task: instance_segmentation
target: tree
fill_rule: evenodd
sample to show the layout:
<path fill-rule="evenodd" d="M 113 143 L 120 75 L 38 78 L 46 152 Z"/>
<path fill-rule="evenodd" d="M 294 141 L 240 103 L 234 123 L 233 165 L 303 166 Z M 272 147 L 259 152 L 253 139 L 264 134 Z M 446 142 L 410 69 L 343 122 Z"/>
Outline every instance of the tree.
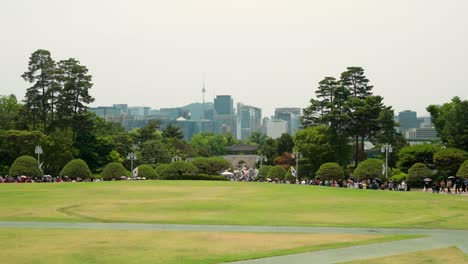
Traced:
<path fill-rule="evenodd" d="M 13 95 L 8 96 L 4 96 L 0 95 L 0 130 L 6 130 L 15 129 L 16 127 L 16 123 L 18 122 L 19 114 L 19 113 L 21 106 L 17 101 L 16 97 Z"/>
<path fill-rule="evenodd" d="M 360 180 L 369 179 L 373 179 L 382 176 L 382 172 L 383 164 L 382 160 L 374 159 L 367 159 L 359 164 L 357 168 L 355 169 L 352 176 Z"/>
<path fill-rule="evenodd" d="M 213 157 L 209 158 L 203 157 L 198 157 L 193 160 L 192 163 L 194 165 L 198 168 L 199 172 L 200 173 L 210 175 L 216 175 L 220 172 L 230 168 L 231 164 L 226 160 L 220 157 Z"/>
<path fill-rule="evenodd" d="M 42 174 L 38 167 L 38 162 L 34 157 L 25 155 L 17 158 L 13 163 L 9 171 L 9 175 L 14 177 L 21 176 L 38 177 L 42 176 Z"/>
<path fill-rule="evenodd" d="M 468 160 L 466 160 L 466 162 L 465 160 L 461 166 L 460 164 L 460 167 L 456 175 L 457 176 L 463 178 L 468 178 Z"/>
<path fill-rule="evenodd" d="M 56 88 L 56 73 L 57 73 L 55 61 L 53 60 L 49 51 L 40 49 L 32 53 L 32 54 L 29 60 L 28 69 L 21 77 L 30 83 L 34 83 L 32 87 L 28 88 L 26 93 L 25 100 L 27 106 L 34 114 L 38 113 L 42 124 L 42 131 L 47 134 L 48 118 L 48 113 L 54 113 L 53 105 L 54 99 L 51 95 L 55 94 L 51 91 Z M 32 127 L 36 127 L 34 123 Z"/>
<path fill-rule="evenodd" d="M 285 153 L 286 152 L 292 152 L 292 151 L 294 147 L 294 143 L 293 139 L 290 134 L 284 133 L 277 139 L 276 138 L 278 149 L 278 153 L 281 154 Z"/>
<path fill-rule="evenodd" d="M 425 164 L 421 163 L 415 163 L 408 171 L 407 184 L 412 187 L 422 187 L 424 179 L 432 176 L 432 172 Z"/>
<path fill-rule="evenodd" d="M 160 121 L 158 120 L 150 120 L 145 126 L 137 130 L 136 133 L 134 141 L 137 142 L 143 143 L 150 140 L 154 140 L 159 139 L 161 138 L 161 134 L 158 130 L 160 126 Z"/>
<path fill-rule="evenodd" d="M 343 179 L 344 177 L 344 172 L 342 168 L 339 164 L 333 162 L 329 162 L 321 165 L 319 169 L 316 174 L 316 177 L 321 179 L 336 180 L 338 181 Z"/>
<path fill-rule="evenodd" d="M 119 179 L 123 176 L 127 177 L 130 174 L 124 167 L 121 163 L 114 162 L 107 164 L 104 168 L 101 174 L 101 175 L 105 180 Z"/>
<path fill-rule="evenodd" d="M 462 100 L 458 97 L 454 97 L 450 103 L 446 103 L 441 106 L 431 105 L 426 108 L 431 115 L 432 121 L 436 129 L 438 137 L 439 137 L 442 143 L 449 147 L 459 148 L 468 151 L 468 100 Z"/>
<path fill-rule="evenodd" d="M 166 163 L 170 162 L 171 158 L 170 154 L 167 148 L 164 143 L 160 140 L 148 140 L 143 143 L 141 149 L 141 156 L 142 154 L 141 161 L 142 163 L 151 164 Z"/>
<path fill-rule="evenodd" d="M 266 139 L 268 138 L 266 134 L 259 132 L 255 131 L 253 132 L 252 132 L 248 139 L 248 141 L 255 144 L 259 146 L 263 145 Z"/>
<path fill-rule="evenodd" d="M 314 173 L 319 169 L 320 165 L 326 162 L 332 162 L 336 160 L 338 155 L 342 155 L 342 153 L 336 153 L 334 147 L 331 142 L 332 140 L 330 133 L 329 128 L 324 126 L 314 126 L 298 131 L 295 136 L 294 141 L 297 151 L 303 153 L 303 156 L 308 159 L 310 164 L 311 164 L 311 168 Z"/>
<path fill-rule="evenodd" d="M 262 165 L 259 169 L 258 177 L 262 179 L 263 179 L 267 177 L 270 170 L 273 166 L 269 165 Z"/>
<path fill-rule="evenodd" d="M 436 168 L 440 175 L 445 176 L 452 176 L 456 174 L 460 167 L 463 162 L 468 159 L 468 153 L 460 149 L 452 148 L 442 148 L 433 155 L 434 164 Z"/>
<path fill-rule="evenodd" d="M 86 162 L 80 159 L 74 159 L 65 165 L 61 173 L 62 176 L 67 176 L 74 179 L 78 178 L 85 179 L 91 178 L 92 176 L 91 172 L 86 163 Z"/>
<path fill-rule="evenodd" d="M 430 167 L 434 167 L 433 162 L 433 156 L 441 147 L 431 144 L 422 144 L 420 145 L 408 146 L 404 147 L 400 150 L 398 154 L 398 158 L 397 167 L 402 171 L 406 173 L 411 166 L 416 163 L 424 163 Z"/>
<path fill-rule="evenodd" d="M 57 130 L 52 132 L 40 143 L 43 149 L 44 154 L 42 159 L 43 161 L 43 169 L 47 174 L 54 175 L 58 175 L 59 173 L 68 162 L 72 160 L 74 156 L 77 156 L 78 152 L 73 146 L 71 136 L 66 134 L 67 133 L 63 131 Z"/>
<path fill-rule="evenodd" d="M 184 136 L 180 128 L 172 125 L 173 124 L 169 124 L 163 131 L 162 136 L 165 138 L 172 138 L 179 139 L 179 140 L 184 138 Z"/>
<path fill-rule="evenodd" d="M 158 178 L 155 170 L 149 165 L 144 164 L 138 166 L 138 177 L 143 177 L 147 179 L 156 179 Z"/>
<path fill-rule="evenodd" d="M 225 136 L 221 135 L 217 135 L 210 133 L 203 132 L 193 136 L 191 140 L 191 145 L 200 156 L 206 156 L 204 157 L 224 155 L 224 149 L 227 145 L 227 140 Z"/>
<path fill-rule="evenodd" d="M 0 131 L 0 164 L 6 167 L 11 165 L 18 156 L 34 154 L 35 146 L 40 145 L 47 140 L 47 136 L 43 133 L 39 131 L 33 131 L 11 130 L 7 130 L 5 131 Z M 47 155 L 50 153 L 45 153 L 43 154 Z M 37 168 L 37 161 L 36 166 Z"/>
<path fill-rule="evenodd" d="M 277 142 L 273 139 L 269 137 L 268 137 L 260 147 L 260 154 L 266 157 L 267 158 L 266 164 L 273 165 L 276 157 L 277 157 L 279 153 L 278 152 Z"/>
<path fill-rule="evenodd" d="M 274 179 L 278 179 L 283 180 L 285 177 L 286 172 L 287 172 L 285 168 L 281 166 L 277 165 L 272 167 L 271 167 L 268 173 L 268 178 Z"/>
<path fill-rule="evenodd" d="M 184 176 L 189 175 L 193 175 L 197 173 L 198 171 L 197 167 L 195 167 L 192 163 L 184 161 L 173 161 L 175 162 L 171 162 L 168 166 L 161 170 L 160 175 L 163 179 L 173 179 L 175 180 L 180 179 L 184 179 Z"/>
<path fill-rule="evenodd" d="M 92 77 L 88 72 L 87 66 L 81 65 L 79 61 L 73 58 L 67 60 L 63 60 L 58 63 L 58 81 L 60 82 L 62 89 L 57 104 L 58 116 L 61 123 L 62 123 L 62 127 L 71 127 L 73 136 L 73 142 L 76 138 L 76 133 L 80 128 L 80 120 L 79 116 L 85 114 L 87 108 L 86 105 L 93 102 L 94 98 L 89 93 L 89 91 L 93 85 L 92 81 Z"/>

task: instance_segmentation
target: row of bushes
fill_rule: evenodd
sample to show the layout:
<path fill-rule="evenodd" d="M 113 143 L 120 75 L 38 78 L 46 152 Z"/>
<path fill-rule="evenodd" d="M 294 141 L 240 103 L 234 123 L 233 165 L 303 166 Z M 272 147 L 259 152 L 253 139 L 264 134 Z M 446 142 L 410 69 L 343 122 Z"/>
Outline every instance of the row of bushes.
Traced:
<path fill-rule="evenodd" d="M 138 176 L 150 179 L 163 179 L 180 180 L 184 179 L 191 180 L 226 180 L 224 176 L 214 175 L 217 171 L 225 169 L 229 167 L 229 163 L 223 159 L 217 157 L 215 158 L 196 158 L 193 162 L 177 161 L 169 164 L 153 165 L 141 165 L 137 167 L 138 171 Z M 100 177 L 106 180 L 119 179 L 124 176 L 127 177 L 132 175 L 121 163 L 115 162 L 106 165 L 100 175 L 93 175 L 90 170 L 85 161 L 78 159 L 74 159 L 64 166 L 61 172 L 61 176 L 67 176 L 73 179 L 80 178 L 84 179 Z M 9 176 L 19 176 L 24 175 L 32 177 L 40 177 L 42 174 L 38 167 L 38 162 L 34 157 L 28 156 L 21 156 L 15 160 L 10 169 Z"/>

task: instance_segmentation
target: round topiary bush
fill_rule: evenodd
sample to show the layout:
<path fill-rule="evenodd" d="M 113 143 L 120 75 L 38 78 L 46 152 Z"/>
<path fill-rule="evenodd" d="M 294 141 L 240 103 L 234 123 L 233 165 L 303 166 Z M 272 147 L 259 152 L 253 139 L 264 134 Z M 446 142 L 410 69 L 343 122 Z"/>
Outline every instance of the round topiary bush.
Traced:
<path fill-rule="evenodd" d="M 155 170 L 152 166 L 144 164 L 145 165 L 142 165 L 138 166 L 138 177 L 143 177 L 147 179 L 156 179 L 158 178 Z"/>
<path fill-rule="evenodd" d="M 92 178 L 92 174 L 86 162 L 81 159 L 74 159 L 67 163 L 62 170 L 61 173 L 62 176 L 67 176 L 73 179 L 79 178 L 83 179 Z"/>
<path fill-rule="evenodd" d="M 336 180 L 342 180 L 344 177 L 344 172 L 342 168 L 339 164 L 333 162 L 329 162 L 321 165 L 319 169 L 316 173 L 316 177 L 321 179 Z"/>
<path fill-rule="evenodd" d="M 184 176 L 194 175 L 198 172 L 198 168 L 190 162 L 182 161 L 175 161 L 162 168 L 163 169 L 158 170 L 158 175 L 161 179 L 174 180 L 181 180 L 187 178 Z"/>
<path fill-rule="evenodd" d="M 18 157 L 13 163 L 9 171 L 9 175 L 14 177 L 19 176 L 39 177 L 42 176 L 42 172 L 39 170 L 38 166 L 38 162 L 34 157 L 25 155 L 25 156 Z"/>
<path fill-rule="evenodd" d="M 102 178 L 106 180 L 119 179 L 123 176 L 127 176 L 126 177 L 130 174 L 128 172 L 121 163 L 116 162 L 112 162 L 112 163 L 107 164 L 101 174 Z"/>
<path fill-rule="evenodd" d="M 421 163 L 415 163 L 408 171 L 407 183 L 412 187 L 422 187 L 424 179 L 432 176 L 432 172 L 425 164 Z"/>
<path fill-rule="evenodd" d="M 272 167 L 271 167 L 268 173 L 268 178 L 273 179 L 279 178 L 277 179 L 283 180 L 287 171 L 286 170 L 285 168 L 279 165 L 277 165 Z"/>
<path fill-rule="evenodd" d="M 378 159 L 375 159 L 371 158 L 359 163 L 358 167 L 354 170 L 353 176 L 358 179 L 362 180 L 367 179 L 373 179 L 382 176 L 383 161 Z"/>
<path fill-rule="evenodd" d="M 264 178 L 268 177 L 268 174 L 269 172 L 272 167 L 271 165 L 263 165 L 259 168 L 259 172 L 258 177 L 260 179 L 266 179 Z"/>
<path fill-rule="evenodd" d="M 468 178 L 468 160 L 467 160 L 463 162 L 460 166 L 456 175 L 457 176 L 463 178 Z"/>

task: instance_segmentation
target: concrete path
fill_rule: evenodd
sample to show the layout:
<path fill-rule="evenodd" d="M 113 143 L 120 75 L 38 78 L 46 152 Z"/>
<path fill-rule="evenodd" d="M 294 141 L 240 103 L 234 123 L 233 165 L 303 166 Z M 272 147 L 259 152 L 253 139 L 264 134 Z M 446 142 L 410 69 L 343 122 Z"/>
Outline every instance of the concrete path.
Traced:
<path fill-rule="evenodd" d="M 176 231 L 233 232 L 257 232 L 280 233 L 312 233 L 363 234 L 406 234 L 425 235 L 428 237 L 407 240 L 381 243 L 305 253 L 236 262 L 231 262 L 231 264 L 257 264 L 261 263 L 276 264 L 299 264 L 318 263 L 323 264 L 379 257 L 444 247 L 456 246 L 466 254 L 468 254 L 468 230 L 417 229 L 377 228 L 352 228 L 330 227 L 298 227 L 276 226 L 243 226 L 221 225 L 189 225 L 167 224 L 145 224 L 123 223 L 80 223 L 58 222 L 0 222 L 0 228 L 41 228 L 64 229 L 95 229 L 118 230 L 143 230 Z"/>

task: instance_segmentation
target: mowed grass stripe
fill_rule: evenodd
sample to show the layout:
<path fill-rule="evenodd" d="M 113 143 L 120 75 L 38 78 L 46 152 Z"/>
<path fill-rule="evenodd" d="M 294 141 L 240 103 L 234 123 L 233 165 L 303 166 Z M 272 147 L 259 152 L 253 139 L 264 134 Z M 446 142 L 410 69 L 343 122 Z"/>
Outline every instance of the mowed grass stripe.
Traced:
<path fill-rule="evenodd" d="M 468 197 L 455 195 L 437 195 L 429 193 L 379 191 L 258 183 L 183 181 L 147 181 L 141 182 L 68 183 L 60 184 L 0 184 L 0 221 L 35 221 L 114 222 L 194 224 L 255 225 L 292 226 L 324 226 L 434 228 L 468 229 Z"/>
<path fill-rule="evenodd" d="M 194 264 L 201 263 L 206 264 L 249 259 L 327 249 L 412 238 L 408 236 L 356 235 L 344 234 L 279 234 L 228 232 L 185 232 L 151 231 L 97 230 L 31 229 L 6 229 L 0 228 L 0 239 L 2 243 L 2 253 L 0 257 L 0 263 L 4 264 L 55 263 L 79 264 L 86 263 L 121 263 L 132 264 L 156 263 L 173 264 L 177 263 Z"/>

